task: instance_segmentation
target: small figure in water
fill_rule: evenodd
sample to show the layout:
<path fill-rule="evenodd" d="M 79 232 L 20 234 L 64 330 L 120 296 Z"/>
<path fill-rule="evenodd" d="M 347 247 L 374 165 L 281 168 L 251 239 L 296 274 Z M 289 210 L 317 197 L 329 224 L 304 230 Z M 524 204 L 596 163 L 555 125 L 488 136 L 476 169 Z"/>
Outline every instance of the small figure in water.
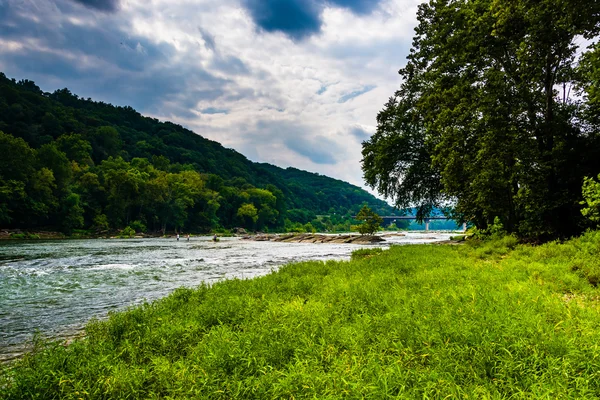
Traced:
<path fill-rule="evenodd" d="M 179 233 L 178 232 L 176 236 L 177 240 L 178 242 L 180 237 Z"/>
<path fill-rule="evenodd" d="M 217 242 L 218 240 L 218 238 L 216 234 L 214 234 L 213 239 L 214 242 Z"/>
<path fill-rule="evenodd" d="M 187 241 L 191 240 L 190 239 L 190 235 L 188 233 L 187 235 Z"/>

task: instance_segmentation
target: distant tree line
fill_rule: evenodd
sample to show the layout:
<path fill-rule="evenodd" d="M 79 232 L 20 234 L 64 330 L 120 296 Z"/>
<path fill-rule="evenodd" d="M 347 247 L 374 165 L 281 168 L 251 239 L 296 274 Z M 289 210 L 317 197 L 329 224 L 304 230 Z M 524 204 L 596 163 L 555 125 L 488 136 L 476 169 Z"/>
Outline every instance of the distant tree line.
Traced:
<path fill-rule="evenodd" d="M 354 217 L 365 203 L 381 214 L 390 214 L 394 209 L 358 187 L 328 177 L 291 168 L 283 169 L 271 165 L 252 163 L 242 155 L 170 122 L 163 122 L 142 116 L 130 107 L 119 107 L 78 97 L 65 89 L 46 94 L 30 80 L 15 81 L 0 73 L 0 150 L 2 154 L 0 165 L 0 227 L 11 228 L 60 230 L 69 233 L 76 229 L 117 230 L 129 227 L 138 231 L 172 231 L 203 232 L 241 227 L 251 230 L 302 231 L 349 230 Z"/>
<path fill-rule="evenodd" d="M 468 221 L 484 231 L 495 224 L 523 237 L 544 240 L 578 234 L 591 225 L 582 213 L 582 187 L 585 177 L 596 177 L 600 171 L 600 48 L 598 40 L 600 29 L 600 2 L 585 0 L 465 0 L 459 1 L 431 0 L 419 6 L 416 32 L 406 66 L 399 71 L 404 82 L 377 116 L 378 130 L 363 146 L 363 169 L 366 182 L 381 193 L 391 197 L 400 208 L 417 205 L 420 218 L 430 214 L 435 207 L 453 206 L 450 213 L 460 221 Z"/>

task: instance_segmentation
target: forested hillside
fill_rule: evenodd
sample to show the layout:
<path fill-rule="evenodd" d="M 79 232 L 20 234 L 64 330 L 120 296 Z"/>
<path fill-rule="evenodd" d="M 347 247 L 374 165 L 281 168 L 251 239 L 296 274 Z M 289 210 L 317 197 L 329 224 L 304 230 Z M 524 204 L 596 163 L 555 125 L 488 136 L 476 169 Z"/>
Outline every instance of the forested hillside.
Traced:
<path fill-rule="evenodd" d="M 0 148 L 2 155 L 0 166 L 0 226 L 9 228 L 58 229 L 68 233 L 75 229 L 117 230 L 129 226 L 137 230 L 159 231 L 180 230 L 199 232 L 239 226 L 254 230 L 340 230 L 349 228 L 352 219 L 364 202 L 382 215 L 394 212 L 391 207 L 360 188 L 338 180 L 292 168 L 282 169 L 273 165 L 253 163 L 239 153 L 175 124 L 145 117 L 130 107 L 120 107 L 79 97 L 65 89 L 46 94 L 30 80 L 15 81 L 0 73 Z"/>

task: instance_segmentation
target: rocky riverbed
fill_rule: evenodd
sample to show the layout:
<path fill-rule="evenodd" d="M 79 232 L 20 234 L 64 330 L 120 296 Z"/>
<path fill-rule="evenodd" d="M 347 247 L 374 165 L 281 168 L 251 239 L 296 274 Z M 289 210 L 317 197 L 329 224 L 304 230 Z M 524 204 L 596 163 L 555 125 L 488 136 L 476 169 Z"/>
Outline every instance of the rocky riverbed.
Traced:
<path fill-rule="evenodd" d="M 310 234 L 263 234 L 248 236 L 246 236 L 242 239 L 257 241 L 288 242 L 286 243 L 329 243 L 342 244 L 346 243 L 351 244 L 372 244 L 385 241 L 385 239 L 379 236 L 373 235 L 360 235 L 344 234 L 336 235 L 314 234 Z"/>

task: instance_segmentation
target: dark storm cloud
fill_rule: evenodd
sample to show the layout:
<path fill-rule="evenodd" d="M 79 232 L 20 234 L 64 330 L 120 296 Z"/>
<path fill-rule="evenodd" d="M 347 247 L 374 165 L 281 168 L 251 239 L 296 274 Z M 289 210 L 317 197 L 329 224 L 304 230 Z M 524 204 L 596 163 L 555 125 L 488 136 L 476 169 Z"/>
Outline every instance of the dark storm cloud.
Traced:
<path fill-rule="evenodd" d="M 378 0 L 330 0 L 326 2 L 329 3 L 327 4 L 341 7 L 346 8 L 357 14 L 367 14 L 371 12 L 378 6 L 379 2 Z"/>
<path fill-rule="evenodd" d="M 258 27 L 267 32 L 282 32 L 294 40 L 300 40 L 320 32 L 322 24 L 322 11 L 327 6 L 340 7 L 348 9 L 357 14 L 367 14 L 373 11 L 379 4 L 381 0 L 241 0 L 243 4 Z"/>
<path fill-rule="evenodd" d="M 108 12 L 114 12 L 118 10 L 119 6 L 120 0 L 72 0 L 73 2 L 81 4 L 89 8 L 94 9 L 101 11 Z"/>
<path fill-rule="evenodd" d="M 295 40 L 300 40 L 313 34 L 319 32 L 322 23 L 321 18 L 322 4 L 316 2 L 311 0 L 241 0 L 247 9 L 255 23 L 263 30 L 269 32 L 281 32 Z"/>

